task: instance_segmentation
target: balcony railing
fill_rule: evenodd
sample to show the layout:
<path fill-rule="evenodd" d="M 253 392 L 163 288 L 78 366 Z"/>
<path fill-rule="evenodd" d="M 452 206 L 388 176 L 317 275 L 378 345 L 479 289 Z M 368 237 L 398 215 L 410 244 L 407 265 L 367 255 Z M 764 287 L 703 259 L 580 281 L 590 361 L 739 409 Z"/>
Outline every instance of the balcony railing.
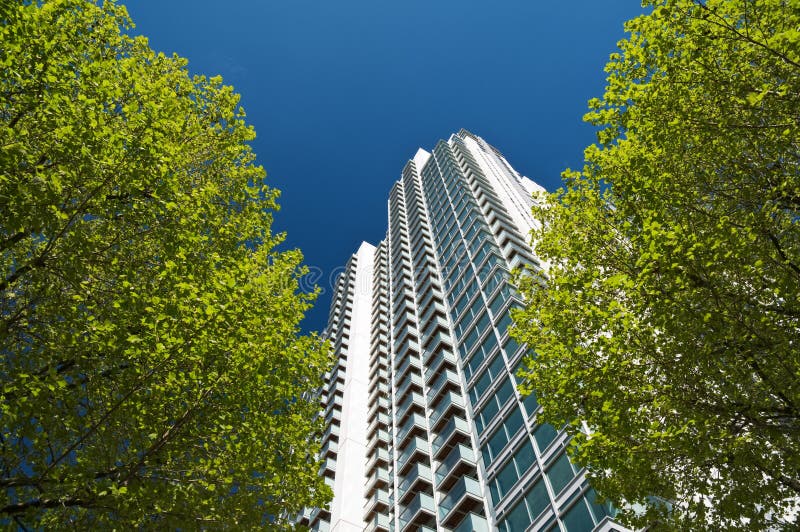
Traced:
<path fill-rule="evenodd" d="M 433 439 L 432 446 L 434 455 L 438 454 L 439 450 L 443 448 L 450 440 L 453 435 L 457 432 L 469 437 L 469 427 L 467 421 L 459 417 L 455 416 L 449 420 L 447 424 L 442 428 L 437 437 Z"/>
<path fill-rule="evenodd" d="M 419 480 L 422 480 L 432 484 L 432 475 L 430 467 L 421 463 L 416 463 L 404 477 L 398 487 L 400 499 L 412 485 Z"/>
<path fill-rule="evenodd" d="M 398 469 L 401 469 L 412 455 L 417 452 L 420 452 L 428 456 L 430 452 L 430 447 L 427 440 L 419 437 L 415 437 L 397 458 Z"/>
<path fill-rule="evenodd" d="M 449 518 L 452 511 L 467 497 L 471 497 L 479 501 L 482 500 L 480 485 L 478 481 L 470 477 L 465 476 L 455 483 L 448 493 L 441 501 L 439 505 L 439 515 L 444 522 Z"/>
<path fill-rule="evenodd" d="M 465 405 L 461 395 L 451 391 L 446 394 L 433 411 L 430 416 L 430 421 L 432 426 L 436 424 L 436 423 L 448 409 L 454 406 L 463 409 Z"/>
<path fill-rule="evenodd" d="M 416 427 L 418 427 L 424 431 L 426 430 L 426 421 L 424 417 L 418 414 L 414 413 L 407 420 L 402 427 L 398 430 L 397 439 L 398 445 L 402 443 L 407 435 Z"/>
<path fill-rule="evenodd" d="M 404 420 L 410 408 L 415 405 L 419 407 L 422 412 L 424 412 L 425 406 L 424 398 L 420 393 L 412 392 L 406 396 L 397 409 L 397 418 L 401 424 Z"/>
<path fill-rule="evenodd" d="M 411 386 L 414 385 L 418 386 L 421 391 L 422 387 L 422 379 L 418 375 L 410 374 L 405 377 L 403 384 L 399 386 L 396 393 L 396 397 L 402 401 L 403 397 Z"/>
<path fill-rule="evenodd" d="M 460 380 L 457 373 L 451 370 L 447 370 L 442 373 L 430 387 L 428 395 L 429 400 L 433 401 L 439 394 L 444 387 L 449 383 L 453 385 L 456 389 L 460 389 Z"/>
<path fill-rule="evenodd" d="M 458 526 L 454 530 L 454 532 L 489 532 L 490 530 L 487 520 L 483 517 L 471 512 L 466 515 Z"/>
<path fill-rule="evenodd" d="M 401 532 L 409 529 L 409 527 L 421 513 L 426 512 L 431 516 L 435 516 L 435 506 L 433 497 L 424 493 L 419 493 L 411 502 L 400 515 L 399 519 Z"/>
<path fill-rule="evenodd" d="M 474 452 L 470 447 L 460 444 L 453 448 L 443 462 L 437 467 L 435 476 L 438 484 L 442 483 L 446 478 L 456 467 L 459 462 L 463 462 L 474 466 L 476 461 Z"/>
<path fill-rule="evenodd" d="M 388 532 L 390 529 L 390 520 L 388 515 L 381 514 L 377 514 L 371 519 L 370 519 L 365 530 L 369 532 Z"/>
<path fill-rule="evenodd" d="M 368 515 L 373 511 L 388 507 L 389 503 L 389 496 L 388 491 L 382 489 L 377 489 L 367 501 L 365 508 L 365 514 Z"/>
<path fill-rule="evenodd" d="M 452 367 L 456 367 L 456 359 L 454 354 L 448 349 L 441 350 L 437 355 L 430 358 L 425 364 L 428 364 L 428 368 L 425 373 L 426 382 L 430 380 L 432 376 L 438 372 L 442 364 L 446 363 L 450 363 Z"/>

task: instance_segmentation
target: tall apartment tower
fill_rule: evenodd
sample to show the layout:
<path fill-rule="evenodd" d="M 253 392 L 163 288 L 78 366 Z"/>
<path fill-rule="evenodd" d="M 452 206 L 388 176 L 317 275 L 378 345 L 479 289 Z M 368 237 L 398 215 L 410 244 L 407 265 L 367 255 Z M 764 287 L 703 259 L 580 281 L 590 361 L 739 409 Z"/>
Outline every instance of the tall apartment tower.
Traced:
<path fill-rule="evenodd" d="M 364 242 L 338 278 L 326 333 L 338 359 L 327 378 L 322 397 L 327 425 L 322 444 L 323 473 L 336 494 L 329 510 L 308 510 L 300 521 L 315 530 L 404 532 L 414 530 L 491 531 L 559 530 L 571 532 L 625 530 L 611 520 L 611 510 L 598 502 L 583 473 L 564 454 L 568 436 L 554 427 L 535 423 L 540 410 L 534 395 L 524 398 L 517 392 L 515 374 L 526 350 L 507 335 L 511 309 L 522 304 L 508 273 L 518 266 L 541 267 L 527 243 L 527 234 L 536 222 L 531 218 L 532 192 L 543 188 L 517 173 L 499 152 L 480 138 L 464 130 L 437 144 L 431 154 L 421 149 L 406 165 L 389 195 L 387 236 L 376 247 Z"/>

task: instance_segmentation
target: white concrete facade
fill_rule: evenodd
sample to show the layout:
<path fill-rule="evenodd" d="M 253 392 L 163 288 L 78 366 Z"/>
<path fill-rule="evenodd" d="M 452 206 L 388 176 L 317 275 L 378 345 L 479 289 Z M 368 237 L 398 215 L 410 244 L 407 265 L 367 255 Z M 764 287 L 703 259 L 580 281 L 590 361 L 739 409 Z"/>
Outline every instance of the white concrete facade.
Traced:
<path fill-rule="evenodd" d="M 365 480 L 368 382 L 370 332 L 374 246 L 363 241 L 355 255 L 355 283 L 350 292 L 352 296 L 352 314 L 349 332 L 349 346 L 346 354 L 347 360 L 341 412 L 341 422 L 334 488 L 334 498 L 330 506 L 331 518 L 330 528 L 332 532 L 354 532 L 363 530 L 362 513 L 365 502 L 364 493 Z"/>

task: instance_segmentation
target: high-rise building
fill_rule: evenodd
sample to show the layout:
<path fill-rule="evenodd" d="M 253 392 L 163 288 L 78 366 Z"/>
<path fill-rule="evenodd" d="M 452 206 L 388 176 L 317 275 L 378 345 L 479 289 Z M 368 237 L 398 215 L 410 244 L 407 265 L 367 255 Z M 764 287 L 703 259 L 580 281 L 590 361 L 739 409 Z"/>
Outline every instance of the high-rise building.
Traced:
<path fill-rule="evenodd" d="M 388 234 L 376 247 L 364 242 L 338 278 L 326 332 L 338 360 L 328 376 L 322 394 L 326 424 L 322 448 L 323 472 L 335 493 L 331 508 L 307 511 L 301 519 L 315 530 L 405 532 L 410 530 L 501 531 L 545 530 L 588 531 L 625 530 L 611 520 L 611 508 L 597 503 L 582 471 L 570 462 L 564 451 L 569 437 L 555 427 L 535 423 L 540 409 L 535 396 L 520 397 L 515 374 L 526 350 L 507 335 L 511 309 L 522 304 L 508 274 L 518 266 L 541 267 L 527 242 L 527 234 L 536 223 L 531 214 L 532 192 L 543 188 L 517 173 L 499 152 L 480 138 L 464 130 L 437 144 L 431 154 L 421 149 L 406 165 L 388 197 Z"/>

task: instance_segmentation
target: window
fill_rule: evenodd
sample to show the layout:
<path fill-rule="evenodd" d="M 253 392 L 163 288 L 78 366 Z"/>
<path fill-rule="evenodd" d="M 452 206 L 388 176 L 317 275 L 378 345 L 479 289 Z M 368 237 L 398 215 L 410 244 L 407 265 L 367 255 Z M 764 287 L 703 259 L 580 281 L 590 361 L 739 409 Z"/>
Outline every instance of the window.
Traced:
<path fill-rule="evenodd" d="M 555 461 L 552 462 L 547 471 L 547 476 L 551 484 L 554 493 L 557 494 L 571 481 L 574 476 L 574 472 L 573 467 L 565 453 L 562 452 Z"/>
<path fill-rule="evenodd" d="M 545 423 L 537 426 L 533 433 L 535 439 L 539 448 L 540 452 L 544 452 L 555 439 L 557 435 L 557 432 L 552 425 Z"/>
<path fill-rule="evenodd" d="M 492 330 L 483 340 L 478 348 L 474 352 L 469 360 L 464 366 L 465 378 L 469 381 L 478 367 L 482 364 L 484 360 L 494 352 L 496 346 L 498 345 L 496 336 Z M 463 360 L 463 357 L 470 352 L 471 347 L 464 349 L 465 345 L 462 345 L 461 355 Z M 472 333 L 468 336 L 472 338 Z"/>
<path fill-rule="evenodd" d="M 541 477 L 539 478 L 525 495 L 520 502 L 509 511 L 506 516 L 499 524 L 499 530 L 506 532 L 512 532 L 525 531 L 536 518 L 549 506 L 550 502 L 547 492 Z"/>
<path fill-rule="evenodd" d="M 482 455 L 484 462 L 484 466 L 488 467 L 494 458 L 498 456 L 508 442 L 519 430 L 523 423 L 522 415 L 519 409 L 514 407 L 511 412 L 494 434 L 490 436 L 482 451 Z"/>
<path fill-rule="evenodd" d="M 535 458 L 533 448 L 531 442 L 526 438 L 521 446 L 515 453 L 509 461 L 498 473 L 490 484 L 490 490 L 495 504 L 501 500 L 524 474 L 529 471 L 535 462 Z"/>
<path fill-rule="evenodd" d="M 584 499 L 580 498 L 566 513 L 563 517 L 562 520 L 568 532 L 581 532 L 592 529 L 595 524 Z"/>

